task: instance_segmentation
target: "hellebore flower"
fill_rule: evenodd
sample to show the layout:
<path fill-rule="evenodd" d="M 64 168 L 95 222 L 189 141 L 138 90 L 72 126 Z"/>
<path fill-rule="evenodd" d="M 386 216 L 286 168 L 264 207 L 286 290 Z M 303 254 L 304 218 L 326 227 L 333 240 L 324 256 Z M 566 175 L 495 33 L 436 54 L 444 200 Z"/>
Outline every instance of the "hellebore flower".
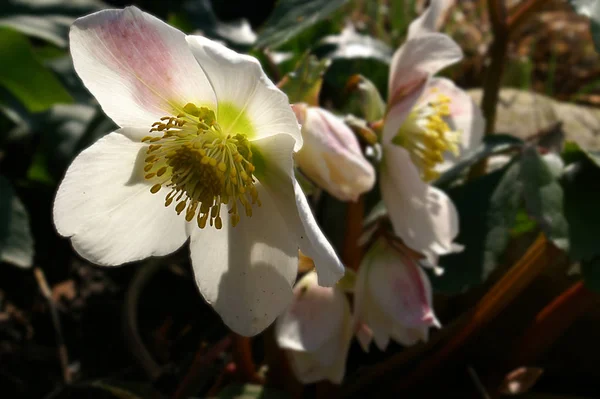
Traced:
<path fill-rule="evenodd" d="M 316 273 L 310 271 L 294 287 L 294 300 L 287 310 L 276 320 L 276 338 L 280 347 L 284 349 L 294 372 L 299 381 L 305 384 L 327 379 L 334 383 L 340 384 L 344 376 L 347 355 L 352 336 L 352 317 L 350 313 L 350 307 L 344 293 L 336 287 L 322 287 L 318 285 Z"/>
<path fill-rule="evenodd" d="M 296 163 L 305 174 L 319 186 L 335 197 L 342 201 L 356 201 L 359 195 L 373 188 L 375 181 L 375 170 L 363 155 L 358 141 L 351 129 L 338 117 L 326 110 L 318 107 L 312 107 L 305 104 L 295 104 L 293 107 L 299 122 L 302 126 L 303 147 L 296 155 L 295 159 Z"/>
<path fill-rule="evenodd" d="M 429 8 L 417 19 L 411 23 L 407 40 L 394 54 L 390 71 L 388 108 L 384 123 L 382 138 L 383 156 L 381 174 L 381 191 L 395 232 L 410 248 L 427 255 L 429 259 L 456 251 L 460 247 L 453 243 L 458 233 L 458 217 L 454 205 L 444 192 L 428 184 L 461 153 L 470 151 L 480 144 L 484 126 L 482 114 L 468 95 L 446 79 L 432 77 L 436 72 L 462 59 L 462 51 L 449 36 L 434 31 L 439 15 L 445 8 L 447 2 L 434 0 Z"/>
<path fill-rule="evenodd" d="M 419 341 L 427 341 L 429 327 L 441 327 L 432 309 L 432 294 L 429 279 L 417 262 L 409 255 L 404 254 L 381 238 L 376 242 L 363 259 L 358 272 L 355 286 L 353 323 L 357 337 L 363 349 L 367 352 L 372 339 L 381 351 L 385 350 L 389 342 L 390 338 L 404 345 L 412 345 Z"/>
<path fill-rule="evenodd" d="M 188 36 L 133 6 L 121 10 L 106 10 L 78 19 L 70 30 L 70 46 L 76 72 L 106 112 L 120 127 L 82 152 L 71 164 L 58 190 L 54 206 L 54 220 L 59 234 L 70 237 L 74 250 L 95 264 L 110 266 L 171 253 L 181 247 L 190 236 L 191 259 L 196 281 L 202 295 L 216 310 L 231 329 L 243 335 L 254 335 L 267 327 L 292 299 L 291 287 L 296 277 L 299 249 L 315 260 L 320 285 L 333 285 L 343 274 L 343 268 L 329 243 L 319 229 L 293 174 L 293 152 L 301 148 L 302 140 L 297 121 L 285 95 L 267 78 L 256 59 L 239 54 L 203 37 Z"/>

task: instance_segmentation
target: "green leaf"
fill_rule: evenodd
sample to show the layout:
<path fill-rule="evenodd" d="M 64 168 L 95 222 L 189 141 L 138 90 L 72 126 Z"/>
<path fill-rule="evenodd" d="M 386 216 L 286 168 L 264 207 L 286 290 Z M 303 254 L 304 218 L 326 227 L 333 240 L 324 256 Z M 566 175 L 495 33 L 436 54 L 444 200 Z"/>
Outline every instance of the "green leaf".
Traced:
<path fill-rule="evenodd" d="M 591 33 L 596 49 L 596 50 L 600 50 L 600 0 L 567 0 L 578 14 L 584 15 L 590 18 L 590 27 Z"/>
<path fill-rule="evenodd" d="M 569 246 L 568 233 L 568 224 L 563 212 L 563 190 L 556 177 L 548 165 L 540 155 L 535 147 L 528 147 L 524 150 L 521 160 L 521 171 L 519 179 L 523 182 L 525 206 L 530 216 L 537 222 L 548 238 L 559 248 L 567 251 Z"/>
<path fill-rule="evenodd" d="M 583 261 L 580 263 L 582 275 L 584 280 L 585 285 L 590 289 L 600 294 L 600 257 L 596 257 L 590 260 Z"/>
<path fill-rule="evenodd" d="M 286 75 L 282 81 L 280 87 L 288 96 L 290 103 L 297 103 L 304 102 L 310 105 L 317 106 L 319 102 L 319 95 L 322 83 L 324 73 L 330 63 L 328 59 L 319 60 L 313 55 L 306 53 L 296 65 L 295 70 Z"/>
<path fill-rule="evenodd" d="M 370 122 L 374 122 L 383 118 L 386 106 L 385 102 L 375 85 L 368 79 L 361 75 L 354 75 L 348 82 L 346 86 L 348 99 L 344 107 L 344 111 L 363 118 Z"/>
<path fill-rule="evenodd" d="M 357 58 L 374 59 L 388 65 L 390 64 L 393 53 L 393 49 L 385 43 L 368 35 L 359 34 L 352 25 L 347 25 L 340 34 L 328 36 L 321 41 L 320 46 L 325 46 L 332 49 L 324 54 L 326 57 L 334 59 L 352 59 Z"/>
<path fill-rule="evenodd" d="M 2 0 L 0 7 L 0 26 L 9 27 L 29 36 L 44 40 L 63 48 L 68 47 L 68 33 L 71 25 L 76 18 L 99 10 L 107 7 L 103 2 L 96 0 Z"/>
<path fill-rule="evenodd" d="M 569 164 L 582 159 L 582 155 L 586 157 L 600 168 L 600 151 L 593 151 L 582 148 L 574 141 L 566 141 L 564 145 L 563 151 L 561 155 L 566 164 Z"/>
<path fill-rule="evenodd" d="M 523 141 L 516 137 L 504 134 L 495 134 L 490 136 L 486 136 L 479 148 L 469 154 L 462 157 L 459 162 L 455 164 L 452 168 L 448 170 L 435 181 L 435 185 L 441 187 L 446 186 L 458 178 L 469 168 L 478 162 L 493 155 L 504 153 L 520 149 L 523 145 Z"/>
<path fill-rule="evenodd" d="M 220 20 L 215 13 L 210 0 L 189 0 L 182 3 L 181 11 L 170 15 L 168 19 L 168 23 L 188 33 L 199 31 L 205 36 L 215 39 L 223 40 L 230 46 L 240 50 L 248 49 L 256 40 L 256 36 L 247 20 L 243 19 L 225 22 Z"/>
<path fill-rule="evenodd" d="M 461 229 L 456 241 L 466 247 L 462 252 L 442 257 L 439 264 L 444 268 L 444 274 L 440 276 L 431 276 L 431 282 L 436 290 L 448 293 L 459 293 L 474 285 L 482 283 L 497 266 L 510 238 L 510 232 L 514 224 L 521 200 L 522 190 L 522 184 L 518 179 L 520 172 L 520 163 L 514 163 L 492 173 L 476 179 L 464 185 L 449 190 L 448 193 L 454 202 L 458 211 Z"/>
<path fill-rule="evenodd" d="M 600 230 L 600 185 L 600 169 L 588 159 L 584 159 L 570 166 L 565 174 L 563 183 L 565 208 L 565 215 L 569 225 L 570 257 L 573 261 L 589 261 L 600 256 L 599 234 Z"/>
<path fill-rule="evenodd" d="M 257 47 L 263 48 L 267 47 L 274 48 L 286 42 L 304 30 L 327 17 L 342 6 L 349 0 L 279 0 L 273 12 L 263 27 L 256 43 Z"/>
<path fill-rule="evenodd" d="M 31 112 L 38 112 L 47 109 L 55 103 L 72 103 L 72 98 L 53 74 L 41 65 L 35 57 L 28 39 L 16 31 L 6 28 L 0 28 L 0 84 L 8 89 Z"/>
<path fill-rule="evenodd" d="M 30 230 L 29 219 L 26 209 L 16 195 L 9 181 L 0 175 L 0 260 L 20 267 L 27 268 L 32 267 L 34 249 L 33 238 Z"/>

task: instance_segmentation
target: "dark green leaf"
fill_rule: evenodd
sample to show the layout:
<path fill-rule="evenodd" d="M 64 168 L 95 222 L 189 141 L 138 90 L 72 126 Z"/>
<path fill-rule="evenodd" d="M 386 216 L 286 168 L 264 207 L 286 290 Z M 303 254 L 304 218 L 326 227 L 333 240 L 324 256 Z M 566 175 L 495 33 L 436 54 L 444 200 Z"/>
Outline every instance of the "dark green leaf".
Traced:
<path fill-rule="evenodd" d="M 188 33 L 199 33 L 210 38 L 226 41 L 229 46 L 239 49 L 246 49 L 256 41 L 256 36 L 247 20 L 238 20 L 225 22 L 220 20 L 215 13 L 210 0 L 188 0 L 183 3 L 181 12 L 171 15 L 168 20 L 170 24 Z"/>
<path fill-rule="evenodd" d="M 33 260 L 34 246 L 29 224 L 29 218 L 26 210 L 21 202 L 16 195 L 9 181 L 0 175 L 0 261 L 7 262 L 24 268 L 31 267 Z"/>
<path fill-rule="evenodd" d="M 572 164 L 564 176 L 565 215 L 569 224 L 570 258 L 575 261 L 589 261 L 596 257 L 600 256 L 599 234 L 600 230 L 600 168 L 585 157 L 582 161 Z"/>
<path fill-rule="evenodd" d="M 374 122 L 383 118 L 385 111 L 386 105 L 377 88 L 369 79 L 361 75 L 354 75 L 350 80 L 346 86 L 348 99 L 343 109 L 343 111 L 356 115 L 370 122 Z"/>
<path fill-rule="evenodd" d="M 0 28 L 0 84 L 8 89 L 17 99 L 23 103 L 30 112 L 36 112 L 45 110 L 55 103 L 72 103 L 72 98 L 53 74 L 41 65 L 35 57 L 28 39 L 16 31 L 6 28 Z"/>
<path fill-rule="evenodd" d="M 550 240 L 559 248 L 567 251 L 569 246 L 568 235 L 568 225 L 565 217 L 563 213 L 563 190 L 556 177 L 552 172 L 548 165 L 540 155 L 535 147 L 527 147 L 523 153 L 521 160 L 521 171 L 519 179 L 523 182 L 525 206 L 529 214 L 539 225 Z"/>
<path fill-rule="evenodd" d="M 522 147 L 523 143 L 521 139 L 510 135 L 500 134 L 497 134 L 485 137 L 478 149 L 467 155 L 461 157 L 460 161 L 436 180 L 435 185 L 441 187 L 446 186 L 458 178 L 469 168 L 478 162 L 490 156 L 516 150 Z"/>
<path fill-rule="evenodd" d="M 580 147 L 576 142 L 570 141 L 566 141 L 561 155 L 566 164 L 569 164 L 578 161 L 582 160 L 582 155 L 586 157 L 591 161 L 595 163 L 600 168 L 600 151 L 595 151 L 587 150 Z"/>
<path fill-rule="evenodd" d="M 255 45 L 261 48 L 268 47 L 274 48 L 284 43 L 316 23 L 324 19 L 345 4 L 348 0 L 279 0 L 273 12 L 265 24 Z"/>
<path fill-rule="evenodd" d="M 456 241 L 465 246 L 464 251 L 441 258 L 440 265 L 444 267 L 444 274 L 438 277 L 434 275 L 431 280 L 435 289 L 443 292 L 452 293 L 462 292 L 471 286 L 482 283 L 496 267 L 510 239 L 510 232 L 514 224 L 516 215 L 521 201 L 522 185 L 518 178 L 520 171 L 520 165 L 516 163 L 448 191 L 458 210 L 461 229 Z"/>
<path fill-rule="evenodd" d="M 0 26 L 10 27 L 27 35 L 47 41 L 65 49 L 68 44 L 68 34 L 70 26 L 76 18 L 99 10 L 107 6 L 99 0 L 3 0 L 0 5 Z"/>
<path fill-rule="evenodd" d="M 600 257 L 592 258 L 594 259 L 583 261 L 580 263 L 582 275 L 586 286 L 595 292 L 600 293 Z"/>

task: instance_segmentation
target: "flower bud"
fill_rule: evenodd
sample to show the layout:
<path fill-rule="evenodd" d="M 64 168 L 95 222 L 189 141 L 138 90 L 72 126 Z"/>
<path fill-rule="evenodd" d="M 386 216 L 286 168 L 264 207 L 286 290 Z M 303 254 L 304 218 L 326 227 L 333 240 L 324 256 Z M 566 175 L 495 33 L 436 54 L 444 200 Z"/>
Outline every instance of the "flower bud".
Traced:
<path fill-rule="evenodd" d="M 390 338 L 404 345 L 412 345 L 419 341 L 427 341 L 429 327 L 440 327 L 432 308 L 432 295 L 429 279 L 420 266 L 410 255 L 398 251 L 384 240 L 379 240 L 371 249 L 365 257 L 360 267 L 355 288 L 354 321 L 354 328 L 363 350 L 367 351 L 372 339 L 381 350 L 386 350 Z"/>
<path fill-rule="evenodd" d="M 294 289 L 294 300 L 285 312 L 277 319 L 275 330 L 277 342 L 285 351 L 293 371 L 299 381 L 306 384 L 326 379 L 334 383 L 340 383 L 344 377 L 346 359 L 352 335 L 352 328 L 350 310 L 348 302 L 342 291 L 334 287 L 322 287 L 318 285 L 316 272 L 309 272 L 296 285 Z"/>
<path fill-rule="evenodd" d="M 375 182 L 375 172 L 373 166 L 367 161 L 363 155 L 357 139 L 351 129 L 340 118 L 321 108 L 308 106 L 304 104 L 294 104 L 294 110 L 299 122 L 302 126 L 302 133 L 304 144 L 302 148 L 296 155 L 296 162 L 300 169 L 305 174 L 319 186 L 337 198 L 343 201 L 356 201 L 361 194 L 370 190 Z"/>

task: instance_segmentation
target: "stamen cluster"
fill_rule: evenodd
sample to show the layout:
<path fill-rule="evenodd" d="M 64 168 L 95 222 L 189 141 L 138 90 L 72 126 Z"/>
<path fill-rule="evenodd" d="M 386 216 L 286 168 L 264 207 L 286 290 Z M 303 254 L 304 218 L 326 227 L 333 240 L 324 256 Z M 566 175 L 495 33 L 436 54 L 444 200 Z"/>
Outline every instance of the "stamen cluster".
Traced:
<path fill-rule="evenodd" d="M 199 227 L 204 228 L 207 223 L 221 230 L 223 223 L 220 214 L 221 206 L 228 206 L 232 226 L 236 226 L 240 219 L 238 205 L 243 207 L 247 216 L 252 216 L 252 204 L 260 205 L 253 175 L 255 168 L 252 162 L 252 153 L 250 144 L 245 135 L 240 132 L 234 135 L 224 133 L 216 120 L 214 112 L 207 108 L 188 103 L 177 117 L 164 117 L 158 122 L 154 123 L 150 132 L 163 132 L 162 136 L 148 136 L 141 140 L 149 144 L 144 169 L 146 179 L 156 183 L 149 189 L 154 195 L 164 186 L 170 188 L 170 192 L 166 195 L 165 203 L 167 207 L 176 202 L 175 209 L 178 215 L 185 211 L 185 220 L 190 221 L 196 218 Z"/>

